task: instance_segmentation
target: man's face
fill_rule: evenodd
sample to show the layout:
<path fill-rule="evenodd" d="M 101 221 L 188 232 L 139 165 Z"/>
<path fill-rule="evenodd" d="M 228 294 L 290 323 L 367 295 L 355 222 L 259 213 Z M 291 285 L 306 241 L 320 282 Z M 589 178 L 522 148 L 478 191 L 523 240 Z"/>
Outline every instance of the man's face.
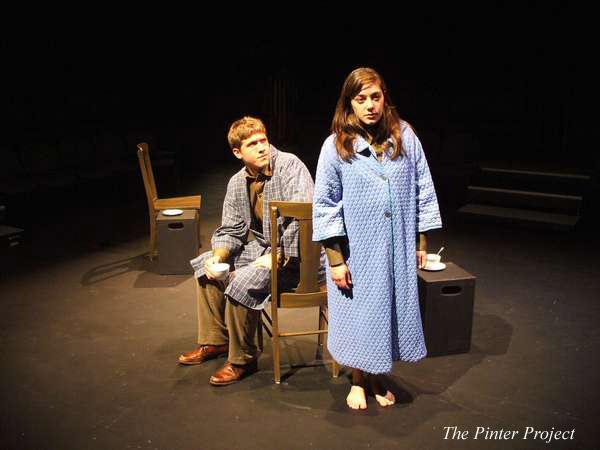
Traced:
<path fill-rule="evenodd" d="M 372 83 L 363 87 L 363 88 L 351 101 L 351 103 L 354 113 L 363 125 L 369 126 L 377 124 L 383 115 L 384 107 L 384 96 L 379 83 Z"/>
<path fill-rule="evenodd" d="M 253 172 L 260 172 L 269 166 L 270 158 L 270 148 L 267 136 L 263 133 L 256 133 L 242 141 L 240 148 L 234 148 L 233 151 L 234 155 L 239 159 Z"/>

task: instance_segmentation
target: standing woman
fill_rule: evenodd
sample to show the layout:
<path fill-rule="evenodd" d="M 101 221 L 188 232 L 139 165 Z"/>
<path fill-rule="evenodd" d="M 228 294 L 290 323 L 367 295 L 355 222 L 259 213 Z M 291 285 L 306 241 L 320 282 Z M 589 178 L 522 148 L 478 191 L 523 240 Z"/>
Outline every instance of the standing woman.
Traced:
<path fill-rule="evenodd" d="M 352 385 L 347 401 L 349 408 L 366 409 L 366 389 L 370 389 L 381 406 L 388 406 L 396 402 L 393 394 L 385 388 L 381 375 L 391 372 L 393 361 L 418 361 L 426 356 L 419 306 L 416 268 L 425 265 L 426 253 L 425 231 L 442 227 L 435 190 L 421 144 L 409 124 L 399 119 L 382 78 L 374 69 L 358 68 L 346 78 L 336 108 L 332 124 L 332 134 L 324 141 L 318 163 L 313 203 L 313 240 L 324 243 L 328 259 L 329 351 L 337 362 L 352 368 Z"/>

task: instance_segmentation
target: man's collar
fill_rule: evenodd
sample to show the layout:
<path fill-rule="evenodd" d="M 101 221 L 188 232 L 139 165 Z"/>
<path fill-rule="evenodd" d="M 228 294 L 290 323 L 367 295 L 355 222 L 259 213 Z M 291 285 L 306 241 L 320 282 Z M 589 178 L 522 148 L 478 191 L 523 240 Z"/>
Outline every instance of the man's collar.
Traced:
<path fill-rule="evenodd" d="M 253 180 L 261 180 L 272 177 L 272 171 L 270 166 L 266 167 L 263 171 L 257 173 L 253 173 L 246 165 L 245 168 L 244 174 L 246 178 Z"/>

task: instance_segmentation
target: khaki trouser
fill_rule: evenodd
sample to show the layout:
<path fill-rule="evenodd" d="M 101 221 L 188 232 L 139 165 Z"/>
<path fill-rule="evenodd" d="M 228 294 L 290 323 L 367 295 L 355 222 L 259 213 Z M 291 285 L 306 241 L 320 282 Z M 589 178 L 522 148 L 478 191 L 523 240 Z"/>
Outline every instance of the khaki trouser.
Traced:
<path fill-rule="evenodd" d="M 257 347 L 254 341 L 261 312 L 248 308 L 225 296 L 223 285 L 219 282 L 209 280 L 201 276 L 197 281 L 198 294 L 197 298 L 198 322 L 198 345 L 229 345 L 228 361 L 234 364 L 248 364 L 257 358 Z"/>

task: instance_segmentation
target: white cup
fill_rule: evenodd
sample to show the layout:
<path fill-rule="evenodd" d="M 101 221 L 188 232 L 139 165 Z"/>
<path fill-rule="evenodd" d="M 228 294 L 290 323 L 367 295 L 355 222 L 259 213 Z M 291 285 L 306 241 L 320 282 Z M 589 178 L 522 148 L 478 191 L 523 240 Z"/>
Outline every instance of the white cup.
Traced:
<path fill-rule="evenodd" d="M 231 266 L 227 263 L 217 263 L 209 266 L 209 269 L 213 276 L 218 280 L 222 281 L 226 280 L 229 273 L 230 267 Z"/>
<path fill-rule="evenodd" d="M 427 254 L 426 261 L 426 266 L 434 266 L 440 263 L 441 261 L 441 256 L 437 254 Z"/>

